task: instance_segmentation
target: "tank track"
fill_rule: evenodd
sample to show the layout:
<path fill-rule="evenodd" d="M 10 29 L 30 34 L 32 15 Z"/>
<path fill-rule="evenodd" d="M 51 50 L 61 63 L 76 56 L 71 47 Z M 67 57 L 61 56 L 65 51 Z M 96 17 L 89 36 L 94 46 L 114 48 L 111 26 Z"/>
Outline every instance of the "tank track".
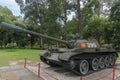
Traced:
<path fill-rule="evenodd" d="M 118 56 L 118 54 L 116 52 L 112 53 L 114 52 L 107 53 L 109 52 L 105 53 L 95 53 L 97 54 L 90 53 L 82 54 L 71 57 L 71 58 L 68 63 L 70 66 L 70 68 L 69 69 L 78 75 L 82 75 L 83 76 L 88 75 L 97 71 L 99 71 L 103 69 L 113 67 L 114 66 Z"/>

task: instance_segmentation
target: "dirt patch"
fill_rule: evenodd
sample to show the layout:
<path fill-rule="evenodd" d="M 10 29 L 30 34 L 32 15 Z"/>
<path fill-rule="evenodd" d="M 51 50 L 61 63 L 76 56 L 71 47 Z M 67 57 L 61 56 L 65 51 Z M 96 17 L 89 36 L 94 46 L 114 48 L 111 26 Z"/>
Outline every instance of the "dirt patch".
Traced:
<path fill-rule="evenodd" d="M 0 80 L 19 80 L 19 78 L 18 74 L 17 74 L 14 72 L 4 72 L 0 73 Z"/>
<path fill-rule="evenodd" d="M 19 60 L 17 61 L 9 61 L 9 65 L 12 66 L 14 66 L 22 63 L 23 65 L 24 61 L 25 60 Z M 27 60 L 27 63 L 33 63 L 35 61 L 29 60 Z"/>

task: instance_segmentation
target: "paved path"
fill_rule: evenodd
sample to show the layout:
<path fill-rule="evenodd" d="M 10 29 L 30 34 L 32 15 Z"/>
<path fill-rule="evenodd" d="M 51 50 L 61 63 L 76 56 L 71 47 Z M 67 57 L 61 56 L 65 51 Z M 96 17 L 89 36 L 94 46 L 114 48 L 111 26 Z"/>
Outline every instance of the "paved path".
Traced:
<path fill-rule="evenodd" d="M 0 67 L 0 80 L 38 80 L 37 76 L 34 74 L 37 74 L 38 67 L 36 66 L 28 66 L 27 64 L 27 69 L 28 67 L 31 71 L 30 71 L 26 69 L 22 67 L 24 66 L 14 66 Z M 51 67 L 41 62 L 41 77 L 44 78 L 39 80 L 44 80 L 42 79 L 47 80 L 80 80 L 80 76 L 78 76 L 71 72 L 61 67 Z M 84 77 L 84 80 L 97 80 L 95 79 L 104 80 L 112 80 L 112 73 L 111 73 L 113 69 L 111 68 L 107 68 L 109 69 L 105 69 L 94 73 Z M 120 80 L 120 70 L 117 70 L 116 68 L 116 80 Z M 117 62 L 116 66 L 114 67 L 120 68 L 120 62 Z M 107 74 L 107 77 L 103 79 L 98 79 L 101 77 L 102 77 L 106 76 Z M 35 73 L 30 72 L 33 71 Z"/>
<path fill-rule="evenodd" d="M 22 67 L 24 66 L 8 66 L 6 67 L 0 67 L 0 80 L 38 80 L 37 76 L 26 69 Z"/>
<path fill-rule="evenodd" d="M 61 67 L 51 67 L 41 62 L 41 77 L 46 80 L 80 80 L 80 76 L 78 76 L 75 74 Z M 95 79 L 100 80 L 112 80 L 112 78 L 113 72 L 112 74 L 113 69 L 111 68 L 106 68 L 108 69 L 104 69 L 100 71 L 93 73 L 87 76 L 83 77 L 84 79 L 85 80 L 97 80 Z M 116 70 L 116 73 L 115 80 L 120 80 L 120 70 Z M 37 67 L 34 67 L 28 66 L 28 68 L 35 72 L 37 71 Z M 114 67 L 120 68 L 120 62 L 117 62 L 116 66 Z"/>

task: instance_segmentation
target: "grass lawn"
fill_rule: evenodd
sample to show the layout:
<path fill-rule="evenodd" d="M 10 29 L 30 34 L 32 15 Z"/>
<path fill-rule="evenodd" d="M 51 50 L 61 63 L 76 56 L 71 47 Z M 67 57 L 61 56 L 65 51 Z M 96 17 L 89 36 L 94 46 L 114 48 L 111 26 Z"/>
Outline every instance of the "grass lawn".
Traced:
<path fill-rule="evenodd" d="M 24 60 L 24 58 L 26 58 L 32 61 L 40 61 L 39 56 L 40 53 L 44 51 L 43 50 L 39 50 L 29 49 L 0 49 L 0 66 L 6 66 L 10 64 L 10 62 L 14 61 L 18 61 L 18 64 L 23 64 Z M 120 53 L 119 56 L 118 60 L 120 60 Z"/>
<path fill-rule="evenodd" d="M 118 57 L 119 55 L 118 60 L 120 60 L 120 53 L 119 52 Z"/>
<path fill-rule="evenodd" d="M 3 66 L 10 65 L 8 64 L 12 61 L 22 61 L 22 62 L 18 64 L 22 64 L 24 59 L 24 58 L 28 58 L 28 59 L 32 60 L 41 61 L 39 59 L 39 55 L 42 51 L 43 53 L 43 50 L 39 50 L 29 49 L 0 49 L 0 66 Z"/>

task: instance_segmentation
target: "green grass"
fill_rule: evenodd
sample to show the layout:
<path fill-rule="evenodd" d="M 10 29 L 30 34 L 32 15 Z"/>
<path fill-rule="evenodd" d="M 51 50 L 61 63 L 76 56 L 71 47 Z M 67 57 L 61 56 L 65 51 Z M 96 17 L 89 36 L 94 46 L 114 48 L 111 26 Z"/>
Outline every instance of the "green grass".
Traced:
<path fill-rule="evenodd" d="M 32 60 L 41 61 L 39 59 L 39 55 L 42 51 L 43 53 L 43 50 L 39 50 L 29 49 L 0 49 L 0 66 L 4 66 L 9 65 L 9 62 L 12 61 L 17 61 L 24 60 L 24 58 L 26 58 L 30 60 Z M 22 64 L 23 64 L 23 62 L 19 62 Z"/>
<path fill-rule="evenodd" d="M 29 49 L 0 49 L 0 66 L 5 66 L 9 65 L 9 62 L 12 61 L 21 61 L 19 60 L 23 61 L 18 63 L 19 64 L 23 64 L 24 60 L 24 58 L 26 58 L 34 62 L 35 61 L 40 61 L 39 56 L 39 54 L 43 52 L 43 50 L 39 50 Z M 119 56 L 118 60 L 120 60 L 120 54 L 119 52 Z"/>
<path fill-rule="evenodd" d="M 120 52 L 118 52 L 118 56 L 117 60 L 120 60 Z"/>

